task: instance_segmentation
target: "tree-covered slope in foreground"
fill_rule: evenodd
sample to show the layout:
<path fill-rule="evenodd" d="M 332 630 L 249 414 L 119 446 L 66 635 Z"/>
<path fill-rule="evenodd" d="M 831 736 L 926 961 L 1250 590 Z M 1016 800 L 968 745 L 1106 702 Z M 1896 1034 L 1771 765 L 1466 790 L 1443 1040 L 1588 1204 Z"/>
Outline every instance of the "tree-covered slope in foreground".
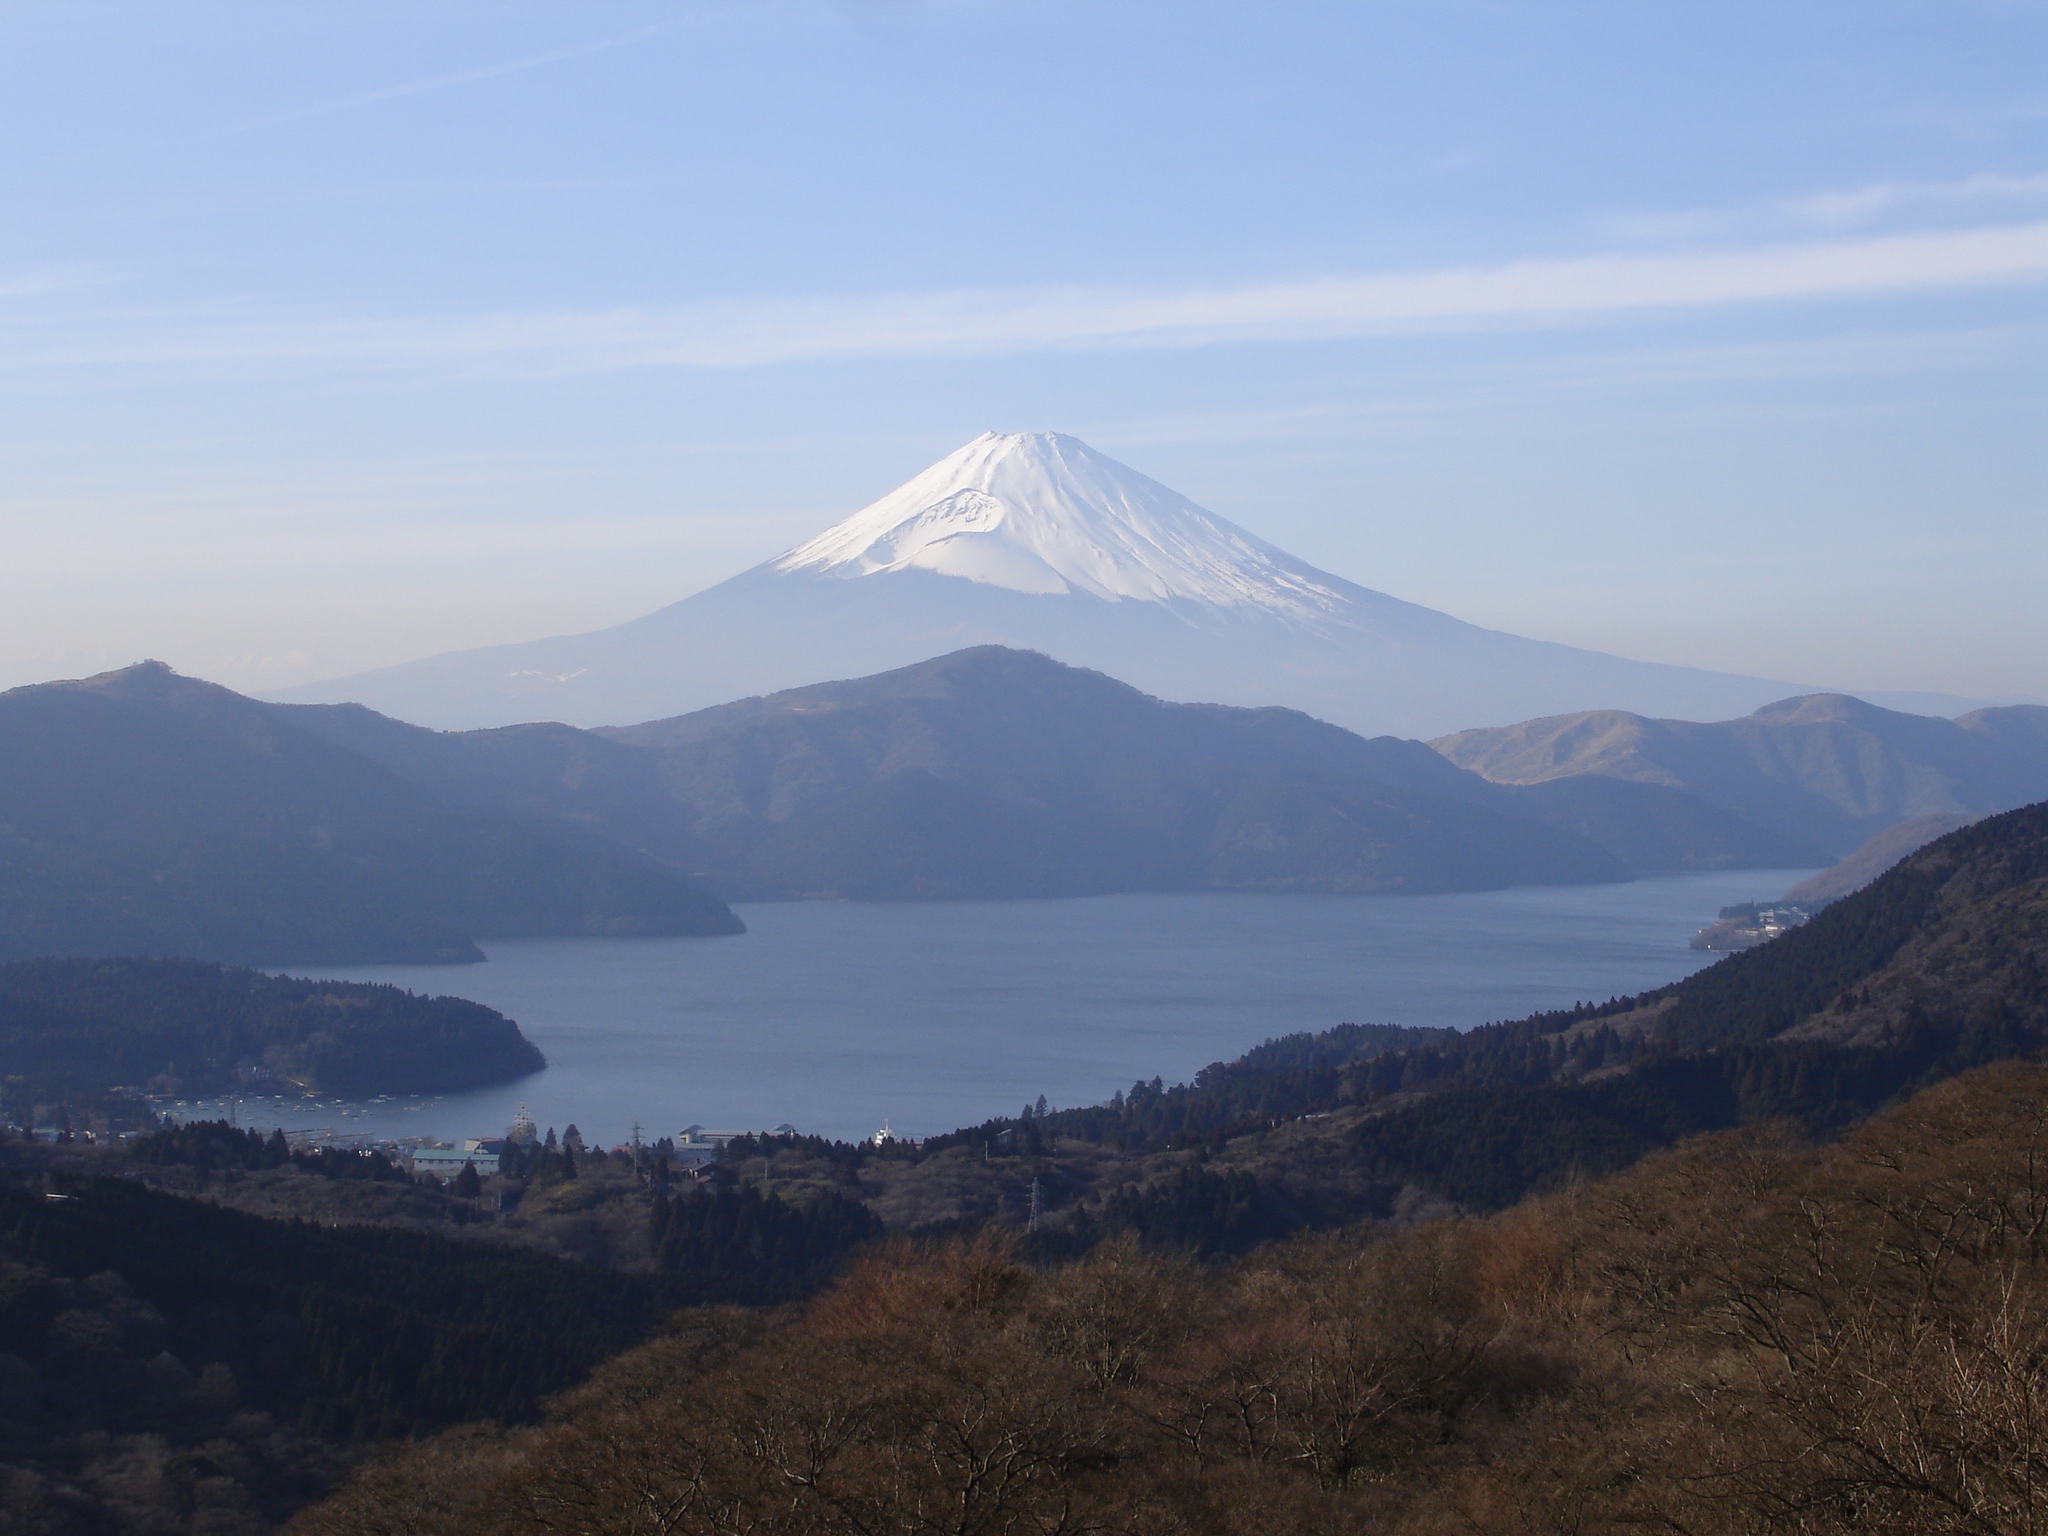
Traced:
<path fill-rule="evenodd" d="M 746 1334 L 665 1340 L 634 1350 L 555 1405 L 545 1426 L 450 1434 L 375 1464 L 295 1527 L 301 1536 L 456 1536 L 534 1531 L 773 1536 L 925 1532 L 1305 1536 L 1370 1532 L 1377 1536 L 1643 1536 L 1987 1536 L 2037 1532 L 2048 1481 L 2048 1358 L 2039 1346 L 2048 1270 L 2041 1234 L 2048 1073 L 2009 1063 L 1940 1086 L 1825 1147 L 1758 1130 L 1711 1137 L 1612 1178 L 1493 1217 L 1356 1228 L 1205 1266 L 1112 1245 L 1071 1266 L 1026 1266 L 993 1242 L 875 1251 L 829 1296 Z"/>
<path fill-rule="evenodd" d="M 206 962 L 78 959 L 48 959 L 0 965 L 0 1059 L 7 1113 L 25 1119 L 35 1108 L 97 1097 L 119 1086 L 205 1096 L 242 1085 L 352 1097 L 460 1090 L 508 1081 L 542 1069 L 546 1060 L 509 1018 L 464 998 L 417 996 L 394 986 L 278 977 Z"/>
<path fill-rule="evenodd" d="M 539 827 L 500 812 L 454 808 L 426 790 L 232 692 L 148 663 L 82 681 L 38 685 L 0 694 L 0 960 L 45 955 L 175 955 L 265 965 L 478 960 L 476 937 L 733 933 L 741 928 L 731 911 L 675 869 L 566 826 Z"/>
<path fill-rule="evenodd" d="M 1782 1115 L 1824 1132 L 1844 1126 L 1917 1087 L 1984 1063 L 2031 1053 L 2048 1037 L 2048 803 L 1990 818 L 1936 841 L 1802 927 L 1647 996 L 1472 1031 L 1447 1045 L 1382 1058 L 1360 1069 L 1359 1088 L 1390 1106 L 1355 1130 L 1357 1152 L 1377 1173 L 1411 1180 L 1468 1203 L 1498 1205 L 1575 1173 L 1609 1170 L 1692 1132 Z"/>

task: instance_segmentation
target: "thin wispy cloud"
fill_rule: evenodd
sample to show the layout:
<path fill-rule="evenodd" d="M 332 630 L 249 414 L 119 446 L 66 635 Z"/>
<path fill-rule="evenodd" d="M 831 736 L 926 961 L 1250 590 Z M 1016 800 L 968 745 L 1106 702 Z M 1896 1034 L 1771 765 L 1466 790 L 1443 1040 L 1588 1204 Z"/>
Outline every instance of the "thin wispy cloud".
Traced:
<path fill-rule="evenodd" d="M 2048 172 L 2025 175 L 1988 172 L 1948 182 L 1904 182 L 1882 183 L 1847 191 L 1824 194 L 1786 204 L 1789 213 L 1813 223 L 1838 227 L 1862 223 L 1901 209 L 1934 205 L 1956 206 L 1994 202 L 2014 203 L 2048 200 Z"/>
<path fill-rule="evenodd" d="M 385 102 L 423 95 L 513 75 L 620 48 L 676 28 L 683 23 L 672 20 L 538 54 L 396 84 L 237 124 L 236 132 L 249 131 L 363 108 Z"/>
<path fill-rule="evenodd" d="M 373 319 L 201 324 L 74 323 L 35 334 L 21 325 L 0 354 L 0 369 L 197 366 L 237 371 L 286 366 L 570 372 L 660 367 L 720 369 L 868 357 L 966 356 L 1061 348 L 1179 346 L 1252 341 L 1304 341 L 1440 330 L 1501 330 L 1748 305 L 1830 301 L 2048 281 L 2048 222 L 1673 253 L 1612 253 L 1216 288 L 975 290 L 784 300 L 743 300 L 597 312 L 511 313 L 456 319 Z"/>
<path fill-rule="evenodd" d="M 105 280 L 104 272 L 93 272 L 77 267 L 53 268 L 27 270 L 0 270 L 0 302 L 40 298 L 87 289 Z"/>
<path fill-rule="evenodd" d="M 1795 230 L 1842 231 L 1902 213 L 1937 214 L 1965 209 L 1982 210 L 1984 204 L 2018 205 L 2048 201 L 2048 172 L 2025 174 L 1986 172 L 1947 181 L 1904 181 L 1875 183 L 1738 208 L 1701 208 L 1626 214 L 1607 219 L 1602 226 L 1612 236 L 1629 241 L 1662 243 L 1713 240 Z"/>
<path fill-rule="evenodd" d="M 1963 142 L 1994 143 L 2010 138 L 2014 130 L 2048 118 L 2048 96 L 2021 100 L 1953 102 L 1925 105 L 1902 114 L 1904 121 L 1935 129 Z"/>

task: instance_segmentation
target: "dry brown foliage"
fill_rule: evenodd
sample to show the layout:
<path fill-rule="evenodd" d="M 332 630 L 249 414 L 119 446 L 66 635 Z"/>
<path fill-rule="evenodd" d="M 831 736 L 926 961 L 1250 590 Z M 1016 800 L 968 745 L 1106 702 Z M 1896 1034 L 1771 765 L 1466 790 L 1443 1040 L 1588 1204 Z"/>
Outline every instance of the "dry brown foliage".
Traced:
<path fill-rule="evenodd" d="M 1728 1133 L 1655 1158 L 1625 1176 L 1535 1201 L 1495 1218 L 1308 1238 L 1209 1270 L 1112 1243 L 1074 1266 L 1033 1272 L 998 1240 L 880 1250 L 806 1311 L 778 1319 L 709 1313 L 608 1367 L 533 1430 L 461 1430 L 378 1463 L 295 1525 L 302 1536 L 470 1536 L 533 1531 L 704 1536 L 1207 1536 L 1371 1531 L 1426 1536 L 1466 1533 L 2040 1533 L 2048 1520 L 2048 1071 L 2012 1063 L 1935 1088 L 1834 1146 L 1812 1149 L 1773 1129 Z"/>

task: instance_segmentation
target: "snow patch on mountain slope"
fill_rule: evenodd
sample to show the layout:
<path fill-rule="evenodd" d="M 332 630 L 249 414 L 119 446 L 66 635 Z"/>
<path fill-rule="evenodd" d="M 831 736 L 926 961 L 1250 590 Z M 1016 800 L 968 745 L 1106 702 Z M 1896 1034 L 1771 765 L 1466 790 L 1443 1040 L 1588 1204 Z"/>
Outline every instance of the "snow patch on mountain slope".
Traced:
<path fill-rule="evenodd" d="M 925 570 L 1033 595 L 1081 594 L 1108 601 L 1193 602 L 1225 608 L 1251 608 L 1310 622 L 1332 616 L 1354 601 L 1327 584 L 1333 579 L 1074 438 L 1055 433 L 989 434 L 967 444 L 896 490 L 770 563 L 770 570 L 857 578 L 904 570 Z"/>

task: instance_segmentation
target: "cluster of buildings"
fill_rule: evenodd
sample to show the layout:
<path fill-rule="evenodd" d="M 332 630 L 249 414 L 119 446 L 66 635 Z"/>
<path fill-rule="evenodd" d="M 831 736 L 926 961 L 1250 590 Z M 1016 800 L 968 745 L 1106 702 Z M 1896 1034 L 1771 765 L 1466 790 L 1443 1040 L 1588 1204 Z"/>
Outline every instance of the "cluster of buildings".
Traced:
<path fill-rule="evenodd" d="M 514 1122 L 502 1137 L 468 1137 L 448 1147 L 419 1146 L 407 1156 L 407 1169 L 415 1175 L 430 1173 L 445 1180 L 459 1176 L 465 1166 L 472 1166 L 480 1176 L 489 1177 L 502 1171 L 507 1155 L 536 1145 L 540 1140 L 536 1124 L 523 1103 Z M 764 1133 L 713 1129 L 694 1123 L 677 1132 L 673 1141 L 677 1171 L 688 1172 L 711 1163 L 727 1144 L 746 1135 L 786 1136 L 799 1134 L 793 1125 L 783 1123 Z M 578 1154 L 584 1150 L 581 1139 L 572 1126 L 563 1143 Z M 641 1146 L 620 1146 L 614 1151 L 630 1155 Z M 893 1138 L 885 1126 L 878 1139 Z"/>
<path fill-rule="evenodd" d="M 464 1166 L 473 1166 L 480 1176 L 488 1177 L 500 1173 L 506 1153 L 535 1145 L 539 1139 L 538 1129 L 526 1106 L 522 1102 L 513 1123 L 502 1138 L 464 1138 L 458 1145 L 447 1147 L 416 1146 L 407 1158 L 407 1169 L 415 1175 L 431 1173 L 445 1180 L 459 1176 Z"/>

